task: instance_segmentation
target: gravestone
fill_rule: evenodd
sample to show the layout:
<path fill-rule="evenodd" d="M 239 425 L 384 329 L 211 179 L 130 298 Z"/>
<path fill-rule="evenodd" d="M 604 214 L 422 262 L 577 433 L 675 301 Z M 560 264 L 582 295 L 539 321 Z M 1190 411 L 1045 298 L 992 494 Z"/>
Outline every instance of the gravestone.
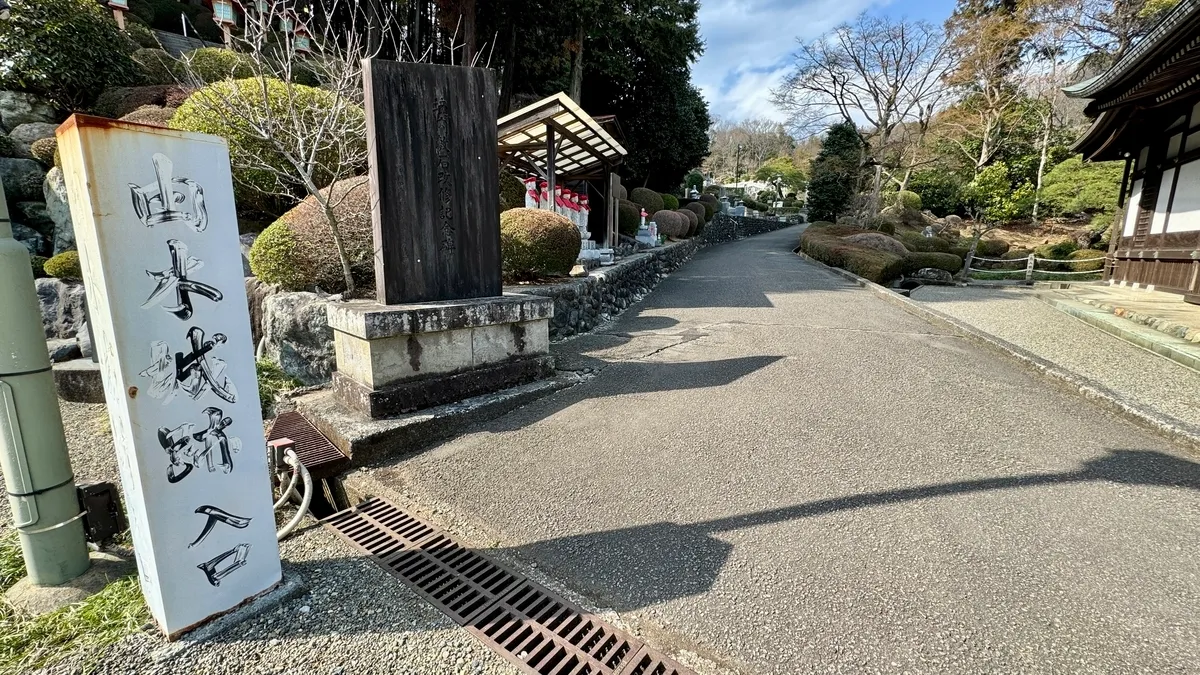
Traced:
<path fill-rule="evenodd" d="M 89 326 L 93 328 L 142 589 L 151 613 L 165 634 L 172 637 L 273 588 L 282 578 L 266 455 L 227 144 L 218 137 L 75 115 L 58 129 L 58 143 L 88 297 Z"/>
<path fill-rule="evenodd" d="M 378 301 L 386 305 L 455 300 L 497 296 L 502 294 L 498 199 L 497 120 L 498 97 L 493 74 L 489 69 L 366 60 L 364 74 Z"/>

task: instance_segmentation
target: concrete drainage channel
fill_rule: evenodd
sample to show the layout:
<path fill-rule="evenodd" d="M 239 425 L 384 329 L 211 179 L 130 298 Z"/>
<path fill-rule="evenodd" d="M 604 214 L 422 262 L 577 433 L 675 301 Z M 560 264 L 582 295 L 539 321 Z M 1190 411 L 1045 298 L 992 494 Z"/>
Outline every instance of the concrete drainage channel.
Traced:
<path fill-rule="evenodd" d="M 499 654 L 529 673 L 543 675 L 695 675 L 691 671 L 525 577 L 479 553 L 461 545 L 436 528 L 384 500 L 372 497 L 355 507 L 331 515 L 322 522 Z"/>

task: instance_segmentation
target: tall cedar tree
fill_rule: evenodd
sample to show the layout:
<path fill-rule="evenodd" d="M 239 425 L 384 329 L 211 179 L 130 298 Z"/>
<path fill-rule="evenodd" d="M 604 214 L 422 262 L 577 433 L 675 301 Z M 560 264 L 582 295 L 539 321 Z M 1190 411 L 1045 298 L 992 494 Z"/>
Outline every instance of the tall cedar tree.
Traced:
<path fill-rule="evenodd" d="M 851 122 L 841 122 L 830 127 L 817 156 L 812 163 L 812 174 L 808 190 L 809 220 L 813 222 L 822 221 L 836 221 L 837 216 L 847 207 L 855 193 L 855 188 L 859 178 L 862 141 L 857 128 Z"/>

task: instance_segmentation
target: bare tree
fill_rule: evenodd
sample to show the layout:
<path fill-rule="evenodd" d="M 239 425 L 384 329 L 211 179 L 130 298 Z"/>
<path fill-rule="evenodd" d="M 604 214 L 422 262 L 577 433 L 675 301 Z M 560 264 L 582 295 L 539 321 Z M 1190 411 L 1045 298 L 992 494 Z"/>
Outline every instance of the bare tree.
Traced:
<path fill-rule="evenodd" d="M 945 31 L 926 22 L 912 22 L 862 14 L 854 22 L 845 24 L 811 42 L 801 44 L 794 56 L 794 68 L 780 88 L 772 92 L 774 103 L 789 115 L 789 125 L 800 136 L 805 137 L 820 133 L 832 122 L 844 120 L 866 128 L 865 138 L 878 164 L 873 194 L 878 194 L 880 177 L 889 154 L 894 158 L 904 155 L 906 150 L 895 146 L 896 132 L 902 125 L 915 122 L 926 126 L 941 103 L 945 87 L 942 80 L 952 67 Z M 877 212 L 878 200 L 873 198 L 871 210 Z"/>
<path fill-rule="evenodd" d="M 1178 4 L 1178 0 L 1026 0 L 1026 5 L 1036 19 L 1045 29 L 1058 33 L 1061 46 L 1068 55 L 1090 61 L 1100 56 L 1097 66 L 1104 67 L 1119 60 L 1137 41 L 1151 30 L 1166 12 Z"/>
<path fill-rule="evenodd" d="M 705 172 L 716 177 L 735 179 L 734 172 L 739 172 L 743 178 L 754 173 L 765 161 L 774 157 L 790 155 L 796 144 L 780 123 L 766 119 L 749 119 L 736 123 L 718 119 L 709 128 L 709 156 L 705 159 L 702 167 Z"/>

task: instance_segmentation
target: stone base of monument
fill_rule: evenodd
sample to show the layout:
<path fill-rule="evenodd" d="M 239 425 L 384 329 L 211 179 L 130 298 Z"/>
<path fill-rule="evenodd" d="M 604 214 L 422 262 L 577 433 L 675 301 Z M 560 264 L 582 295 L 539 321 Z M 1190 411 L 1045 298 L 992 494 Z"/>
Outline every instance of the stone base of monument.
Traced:
<path fill-rule="evenodd" d="M 549 320 L 553 313 L 553 300 L 516 294 L 496 297 L 405 305 L 385 305 L 361 300 L 328 306 L 328 323 L 333 330 L 337 367 L 332 384 L 336 396 L 350 408 L 372 419 L 385 418 L 493 392 L 552 376 L 553 360 L 549 353 Z"/>

